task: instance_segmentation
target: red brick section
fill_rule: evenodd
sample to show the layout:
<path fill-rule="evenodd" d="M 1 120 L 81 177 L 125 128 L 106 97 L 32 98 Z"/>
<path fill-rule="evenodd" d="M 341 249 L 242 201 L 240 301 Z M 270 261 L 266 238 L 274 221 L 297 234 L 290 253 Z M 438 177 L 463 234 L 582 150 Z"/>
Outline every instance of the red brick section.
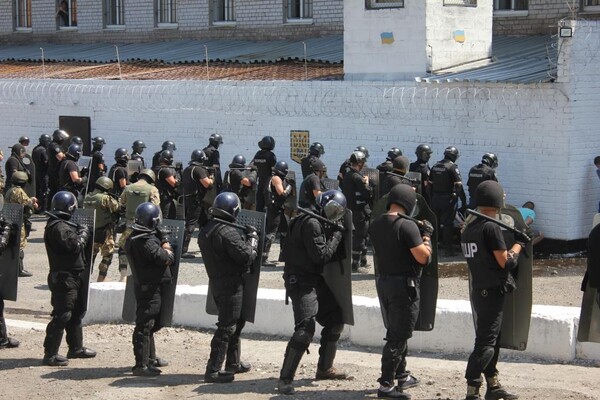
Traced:
<path fill-rule="evenodd" d="M 210 63 L 208 69 L 208 79 L 213 80 L 306 80 L 343 80 L 343 64 L 309 63 L 306 69 L 302 62 L 285 61 L 271 64 L 252 64 Z M 207 69 L 205 64 L 185 64 L 169 65 L 153 62 L 121 63 L 122 80 L 207 80 Z M 119 79 L 119 69 L 117 64 L 71 63 L 45 63 L 45 79 L 101 79 L 112 80 Z M 24 62 L 6 62 L 0 64 L 0 79 L 43 79 L 43 69 L 41 63 Z"/>

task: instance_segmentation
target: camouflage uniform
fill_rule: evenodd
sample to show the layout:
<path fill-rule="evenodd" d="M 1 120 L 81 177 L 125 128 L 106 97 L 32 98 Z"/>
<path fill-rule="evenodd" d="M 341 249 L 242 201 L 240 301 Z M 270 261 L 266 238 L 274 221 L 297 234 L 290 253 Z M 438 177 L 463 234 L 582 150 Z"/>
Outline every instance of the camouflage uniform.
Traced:
<path fill-rule="evenodd" d="M 24 249 L 27 244 L 27 234 L 25 226 L 29 219 L 33 213 L 35 201 L 29 197 L 22 187 L 13 185 L 7 192 L 5 199 L 6 203 L 19 204 L 24 206 L 23 215 L 23 220 L 21 226 L 21 235 L 19 249 L 19 267 L 20 275 L 23 276 L 24 268 L 23 264 L 24 254 Z M 28 272 L 26 276 L 31 276 Z"/>
<path fill-rule="evenodd" d="M 0 196 L 1 196 L 4 190 L 5 186 L 5 177 L 3 171 L 2 165 L 0 162 Z M 3 153 L 1 149 L 0 151 L 0 161 L 4 160 L 3 159 Z"/>

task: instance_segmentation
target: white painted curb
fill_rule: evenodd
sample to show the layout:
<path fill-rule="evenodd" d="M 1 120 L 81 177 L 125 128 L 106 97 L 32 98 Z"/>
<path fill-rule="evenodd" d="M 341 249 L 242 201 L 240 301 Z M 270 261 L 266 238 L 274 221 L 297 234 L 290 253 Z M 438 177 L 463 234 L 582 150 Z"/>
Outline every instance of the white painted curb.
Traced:
<path fill-rule="evenodd" d="M 528 347 L 525 354 L 547 360 L 568 361 L 578 358 L 600 360 L 600 344 L 592 343 L 578 343 L 576 338 L 580 309 L 576 307 L 533 305 L 532 315 Z M 474 339 L 473 325 L 470 305 L 468 301 L 460 300 L 438 300 L 435 328 L 432 332 L 416 332 L 409 345 L 412 350 L 449 353 L 468 352 L 472 350 Z M 258 294 L 255 324 L 246 324 L 244 332 L 281 336 L 292 336 L 294 324 L 291 306 L 285 306 L 285 291 L 278 289 L 264 289 L 260 288 Z M 355 325 L 346 327 L 342 337 L 357 345 L 383 347 L 385 332 L 377 298 L 353 296 Z M 216 316 L 209 315 L 205 312 L 207 285 L 197 286 L 179 285 L 177 289 L 173 324 L 197 328 L 215 328 Z M 111 283 L 91 283 L 89 307 L 85 323 L 122 322 L 121 314 L 125 283 Z"/>

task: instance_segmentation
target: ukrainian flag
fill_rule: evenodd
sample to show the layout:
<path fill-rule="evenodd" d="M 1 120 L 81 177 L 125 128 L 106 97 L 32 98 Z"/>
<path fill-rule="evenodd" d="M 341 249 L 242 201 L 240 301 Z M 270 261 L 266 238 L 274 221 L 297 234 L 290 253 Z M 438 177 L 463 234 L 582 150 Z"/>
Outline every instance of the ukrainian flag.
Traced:
<path fill-rule="evenodd" d="M 466 40 L 466 36 L 464 30 L 457 30 L 453 32 L 453 34 L 454 40 L 459 43 L 464 43 Z"/>
<path fill-rule="evenodd" d="M 380 34 L 381 40 L 381 44 L 392 44 L 394 43 L 394 39 L 393 32 L 383 32 Z"/>

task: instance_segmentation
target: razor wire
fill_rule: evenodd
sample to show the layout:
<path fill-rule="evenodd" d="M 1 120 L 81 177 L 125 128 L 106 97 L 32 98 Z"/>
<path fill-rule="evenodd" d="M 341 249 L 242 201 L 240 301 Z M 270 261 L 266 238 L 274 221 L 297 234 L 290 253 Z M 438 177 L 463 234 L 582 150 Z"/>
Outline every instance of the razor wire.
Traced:
<path fill-rule="evenodd" d="M 135 83 L 120 81 L 108 83 L 68 82 L 53 80 L 28 81 L 20 80 L 0 80 L 0 105 L 21 107 L 38 105 L 51 107 L 76 106 L 89 111 L 106 112 L 156 113 L 163 112 L 196 112 L 238 115 L 266 115 L 278 117 L 315 117 L 320 116 L 349 118 L 398 119 L 412 119 L 420 116 L 434 119 L 481 118 L 495 120 L 529 117 L 534 109 L 558 110 L 568 102 L 568 98 L 561 92 L 559 87 L 548 84 L 525 85 L 475 84 L 464 86 L 457 83 L 439 84 L 408 84 L 404 86 L 393 86 L 346 83 L 335 84 L 315 82 L 300 84 L 283 84 L 277 83 L 255 84 L 224 82 L 173 82 Z"/>

